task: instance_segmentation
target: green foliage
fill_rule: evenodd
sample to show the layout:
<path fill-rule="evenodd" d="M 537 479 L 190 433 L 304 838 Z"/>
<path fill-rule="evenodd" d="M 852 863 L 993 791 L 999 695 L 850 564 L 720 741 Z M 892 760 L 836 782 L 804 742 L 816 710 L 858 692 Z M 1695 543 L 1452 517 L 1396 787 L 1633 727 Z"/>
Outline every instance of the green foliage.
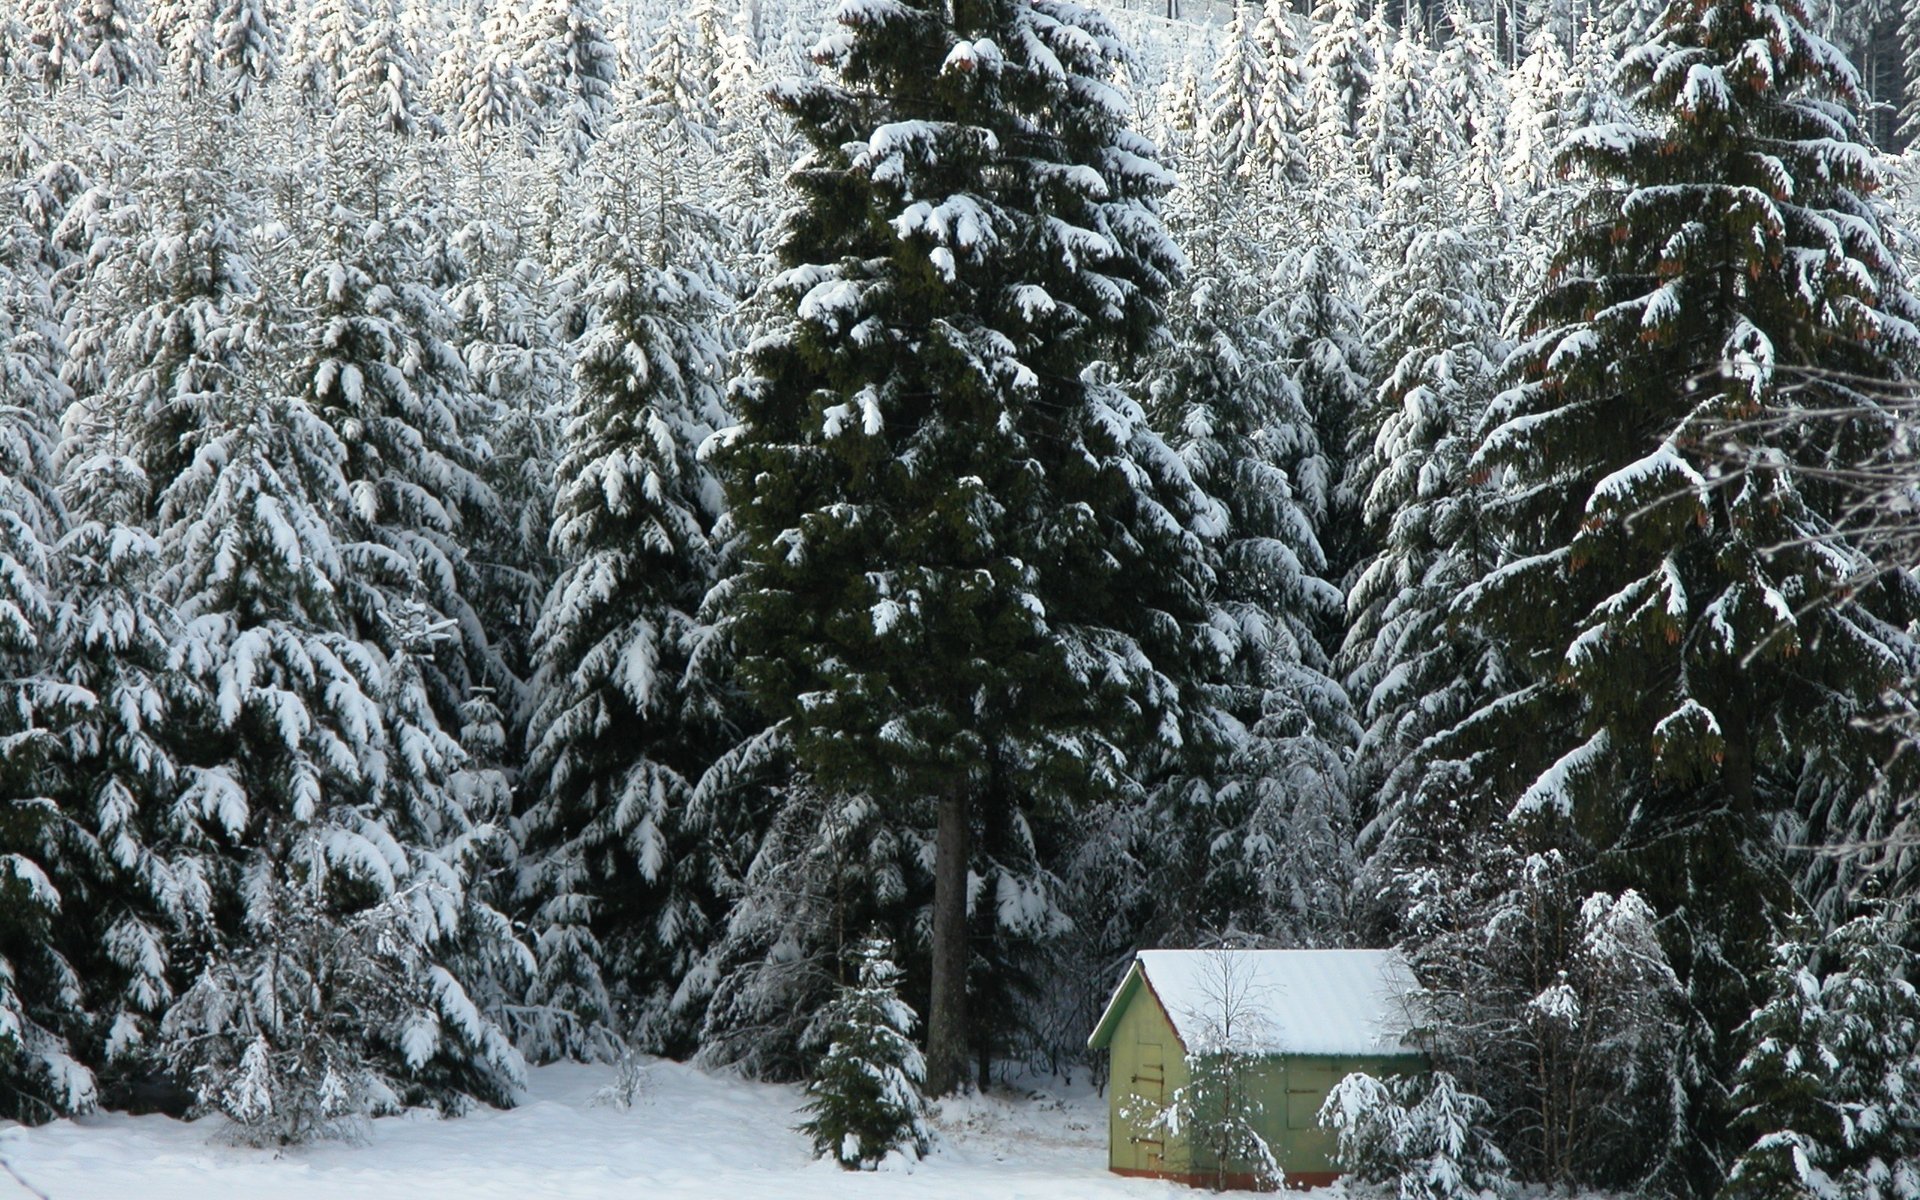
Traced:
<path fill-rule="evenodd" d="M 841 987 L 825 1018 L 829 1047 L 807 1088 L 809 1119 L 798 1128 L 812 1140 L 818 1156 L 835 1158 L 845 1169 L 873 1169 L 896 1150 L 917 1158 L 927 1152 L 930 1142 L 925 1101 L 919 1089 L 926 1073 L 923 1058 L 910 1038 L 916 1021 L 914 1013 L 899 997 L 900 972 L 892 961 L 892 945 L 885 937 L 871 936 L 856 943 L 850 956 L 857 978 Z"/>
<path fill-rule="evenodd" d="M 1634 887 L 1663 919 L 1662 938 L 1708 1037 L 1679 1081 L 1684 1136 L 1669 1140 L 1694 1187 L 1714 1186 L 1728 1145 L 1720 1087 L 1737 1057 L 1724 1035 L 1748 1015 L 1776 916 L 1796 904 L 1774 818 L 1818 831 L 1874 827 L 1885 766 L 1908 778 L 1880 721 L 1916 656 L 1904 628 L 1920 608 L 1910 578 L 1880 576 L 1836 528 L 1842 505 L 1819 473 L 1893 448 L 1899 425 L 1873 398 L 1873 383 L 1902 380 L 1920 359 L 1914 306 L 1872 201 L 1881 179 L 1852 116 L 1865 101 L 1844 57 L 1808 29 L 1798 1 L 1677 0 L 1618 75 L 1633 119 L 1581 129 L 1566 141 L 1561 164 L 1589 184 L 1543 288 L 1525 309 L 1510 389 L 1495 399 L 1469 470 L 1495 485 L 1488 511 L 1510 558 L 1465 590 L 1454 612 L 1503 638 L 1517 676 L 1504 695 L 1455 728 L 1473 766 L 1537 837 L 1590 854 L 1608 888 Z M 1803 412 L 1829 406 L 1858 414 L 1836 432 L 1802 438 Z"/>
<path fill-rule="evenodd" d="M 742 423 L 714 453 L 741 538 L 742 570 L 725 595 L 742 680 L 769 717 L 782 723 L 809 784 L 873 802 L 886 829 L 922 834 L 940 796 L 964 799 L 995 902 L 987 935 L 1029 945 L 1065 929 L 1054 883 L 1036 862 L 1057 818 L 1080 797 L 1132 789 L 1135 770 L 1179 746 L 1182 687 L 1205 666 L 1205 540 L 1219 516 L 1108 369 L 1147 348 L 1181 259 L 1161 228 L 1154 201 L 1171 183 L 1151 146 L 1130 132 L 1117 90 L 1118 39 L 1099 15 L 1046 0 L 974 0 L 953 6 L 915 2 L 843 6 L 821 52 L 824 76 L 776 92 L 811 149 L 789 178 L 795 205 L 782 233 L 764 333 L 750 347 L 731 396 Z M 923 902 L 918 885 L 894 905 Z"/>
<path fill-rule="evenodd" d="M 1365 1183 L 1393 1185 L 1400 1200 L 1491 1200 L 1512 1194 L 1514 1187 L 1506 1160 L 1486 1128 L 1492 1111 L 1486 1100 L 1463 1090 L 1452 1074 L 1437 1072 L 1379 1080 L 1363 1073 L 1348 1074 L 1330 1093 L 1319 1114 L 1320 1123 L 1334 1132 L 1338 1140 L 1338 1160 L 1343 1169 Z"/>
<path fill-rule="evenodd" d="M 1736 1127 L 1753 1141 L 1732 1165 L 1722 1200 L 1907 1200 L 1920 1187 L 1920 995 L 1914 984 L 1915 958 L 1902 944 L 1907 918 L 1898 911 L 1881 911 L 1847 922 L 1816 944 L 1789 941 L 1779 947 L 1764 1001 L 1742 1032 L 1750 1048 L 1734 1078 L 1732 1101 L 1740 1113 Z"/>

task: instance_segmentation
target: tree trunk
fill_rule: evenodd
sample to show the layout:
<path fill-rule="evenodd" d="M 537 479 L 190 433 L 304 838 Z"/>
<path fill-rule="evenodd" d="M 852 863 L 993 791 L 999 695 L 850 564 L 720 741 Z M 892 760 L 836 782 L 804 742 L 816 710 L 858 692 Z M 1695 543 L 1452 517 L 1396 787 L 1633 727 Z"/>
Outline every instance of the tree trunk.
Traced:
<path fill-rule="evenodd" d="M 962 784 L 940 797 L 935 852 L 931 990 L 929 1011 L 926 1086 L 928 1094 L 938 1096 L 958 1090 L 964 1084 L 969 1044 L 966 1014 L 966 981 L 968 963 L 967 894 L 971 817 L 968 791 Z"/>

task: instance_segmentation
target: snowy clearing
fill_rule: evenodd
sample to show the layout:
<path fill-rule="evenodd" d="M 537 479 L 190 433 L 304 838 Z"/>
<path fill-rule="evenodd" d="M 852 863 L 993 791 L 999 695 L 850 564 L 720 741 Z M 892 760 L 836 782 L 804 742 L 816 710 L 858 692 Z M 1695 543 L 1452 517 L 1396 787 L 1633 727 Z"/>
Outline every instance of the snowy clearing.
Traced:
<path fill-rule="evenodd" d="M 1198 1195 L 1181 1186 L 1115 1177 L 1105 1171 L 1105 1102 L 1084 1084 L 1019 1098 L 1009 1092 L 948 1103 L 936 1124 L 941 1136 L 933 1156 L 908 1171 L 855 1174 L 811 1159 L 806 1140 L 793 1131 L 801 1098 L 796 1087 L 752 1083 L 667 1062 L 651 1063 L 645 1090 L 629 1110 L 592 1104 L 594 1094 L 614 1080 L 612 1068 L 561 1064 L 534 1070 L 523 1105 L 510 1111 L 480 1110 L 454 1121 L 418 1114 L 375 1121 L 364 1145 L 326 1144 L 275 1153 L 220 1142 L 217 1119 L 185 1123 L 161 1116 L 90 1115 L 33 1128 L 0 1124 L 0 1152 L 26 1180 L 55 1200 L 441 1200 L 661 1200 L 678 1197 L 802 1200 L 818 1197 L 903 1197 L 930 1200 L 1161 1200 Z M 27 1193 L 0 1174 L 0 1200 Z"/>

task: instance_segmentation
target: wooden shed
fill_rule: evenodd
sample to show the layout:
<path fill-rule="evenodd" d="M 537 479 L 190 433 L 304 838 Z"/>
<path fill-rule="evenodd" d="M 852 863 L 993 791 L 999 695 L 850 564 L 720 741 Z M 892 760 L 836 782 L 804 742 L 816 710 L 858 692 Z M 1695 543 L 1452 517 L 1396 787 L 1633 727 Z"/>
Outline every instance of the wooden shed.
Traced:
<path fill-rule="evenodd" d="M 1116 1173 L 1209 1184 L 1217 1178 L 1218 1163 L 1198 1161 L 1183 1140 L 1152 1125 L 1151 1115 L 1189 1080 L 1188 1055 L 1205 1052 L 1225 1008 L 1237 1010 L 1241 1027 L 1234 1044 L 1256 1058 L 1245 1079 L 1262 1106 L 1262 1135 L 1285 1173 L 1287 1187 L 1324 1186 L 1337 1178 L 1333 1136 L 1318 1125 L 1317 1114 L 1330 1091 L 1347 1073 L 1399 1074 L 1426 1069 L 1424 1059 L 1413 1043 L 1416 983 L 1402 955 L 1391 950 L 1148 950 L 1137 953 L 1089 1040 L 1090 1049 L 1110 1051 L 1110 1169 Z M 1229 1182 L 1251 1187 L 1254 1176 L 1241 1164 L 1228 1164 Z"/>

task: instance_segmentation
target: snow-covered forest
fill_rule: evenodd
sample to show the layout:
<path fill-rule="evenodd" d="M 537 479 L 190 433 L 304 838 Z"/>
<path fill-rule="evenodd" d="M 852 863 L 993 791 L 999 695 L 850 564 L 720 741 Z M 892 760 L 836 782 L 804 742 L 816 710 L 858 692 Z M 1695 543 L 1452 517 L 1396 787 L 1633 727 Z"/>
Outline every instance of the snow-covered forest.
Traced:
<path fill-rule="evenodd" d="M 1136 948 L 1402 946 L 1415 966 L 1444 1103 L 1505 1179 L 1664 1196 L 1920 1198 L 1920 937 L 1910 919 L 1919 844 L 1920 164 L 1902 149 L 1920 114 L 1920 0 L 1129 0 L 0 0 L 0 1116 L 36 1123 L 95 1108 L 218 1113 L 259 1144 L 324 1138 L 400 1108 L 513 1104 L 531 1063 L 655 1054 L 816 1086 L 816 1121 L 839 1120 L 824 1079 L 881 1077 L 897 1123 L 924 1142 L 919 1097 L 993 1085 L 1008 1067 L 1080 1069 L 1094 1018 Z"/>

